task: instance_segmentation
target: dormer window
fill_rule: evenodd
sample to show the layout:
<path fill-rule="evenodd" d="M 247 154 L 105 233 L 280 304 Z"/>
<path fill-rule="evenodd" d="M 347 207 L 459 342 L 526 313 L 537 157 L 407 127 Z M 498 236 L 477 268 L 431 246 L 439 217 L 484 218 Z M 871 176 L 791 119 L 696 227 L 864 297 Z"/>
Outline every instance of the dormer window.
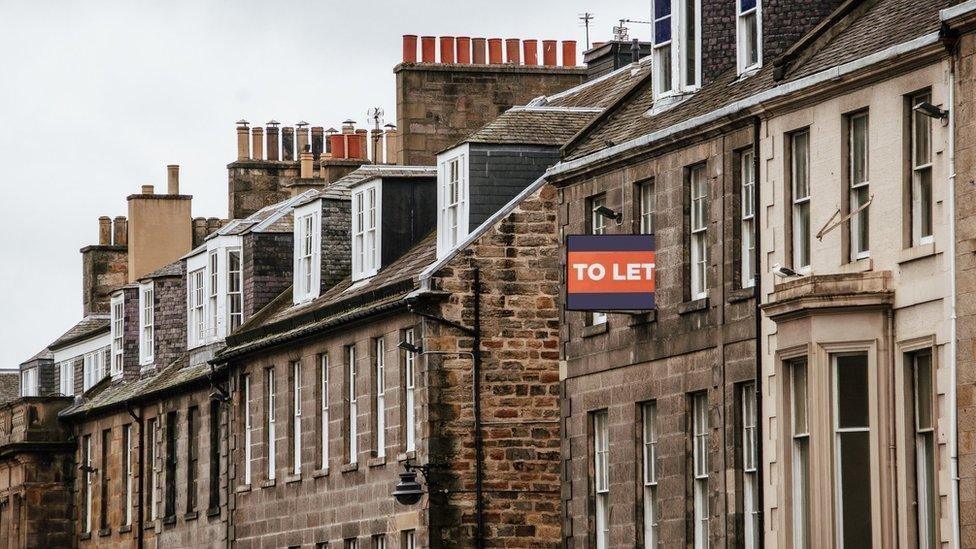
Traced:
<path fill-rule="evenodd" d="M 204 281 L 205 269 L 198 269 L 189 273 L 187 283 L 188 315 L 188 342 L 190 349 L 204 343 L 206 331 L 206 326 L 204 312 L 205 303 L 204 298 L 205 294 Z"/>
<path fill-rule="evenodd" d="M 663 97 L 693 92 L 700 86 L 701 78 L 700 50 L 701 20 L 700 0 L 653 0 L 654 30 L 654 85 L 655 99 Z M 746 2 L 751 0 L 736 0 Z"/>
<path fill-rule="evenodd" d="M 443 257 L 468 235 L 468 207 L 467 146 L 465 145 L 443 155 L 439 162 L 438 171 L 438 216 L 437 239 L 438 257 Z"/>
<path fill-rule="evenodd" d="M 310 301 L 318 297 L 320 293 L 321 249 L 321 201 L 317 200 L 295 209 L 294 216 L 295 221 L 293 237 L 294 241 L 293 302 L 296 304 Z"/>
<path fill-rule="evenodd" d="M 229 330 L 232 332 L 238 328 L 243 322 L 243 283 L 241 257 L 241 249 L 230 249 L 228 253 L 227 284 L 227 296 L 228 320 Z"/>
<path fill-rule="evenodd" d="M 352 275 L 352 280 L 358 280 L 374 276 L 379 269 L 380 261 L 379 253 L 381 236 L 379 228 L 379 213 L 381 205 L 380 181 L 375 181 L 357 188 L 353 193 L 353 229 L 352 252 L 353 256 Z"/>
<path fill-rule="evenodd" d="M 119 295 L 111 298 L 111 316 L 110 320 L 111 340 L 111 375 L 114 377 L 120 376 L 123 371 L 124 316 L 124 295 Z"/>
<path fill-rule="evenodd" d="M 737 7 L 737 62 L 739 75 L 754 70 L 761 66 L 761 48 L 760 44 L 761 28 L 761 0 L 735 0 Z"/>
<path fill-rule="evenodd" d="M 33 367 L 23 370 L 21 373 L 21 396 L 25 397 L 38 396 L 39 391 L 38 382 L 38 367 Z"/>
<path fill-rule="evenodd" d="M 153 283 L 151 282 L 141 286 L 139 296 L 140 332 L 140 365 L 146 365 L 152 364 L 154 357 L 154 290 Z"/>

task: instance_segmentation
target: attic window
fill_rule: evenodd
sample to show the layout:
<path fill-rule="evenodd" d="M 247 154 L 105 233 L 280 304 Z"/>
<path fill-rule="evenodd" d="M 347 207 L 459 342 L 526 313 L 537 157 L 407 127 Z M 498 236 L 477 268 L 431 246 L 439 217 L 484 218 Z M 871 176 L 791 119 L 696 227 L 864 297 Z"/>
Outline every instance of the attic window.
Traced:
<path fill-rule="evenodd" d="M 294 303 L 300 303 L 309 301 L 319 296 L 320 246 L 321 236 L 319 228 L 321 221 L 320 217 L 321 213 L 319 202 L 314 202 L 300 209 L 296 209 L 295 216 L 295 258 L 293 282 L 294 286 Z"/>
<path fill-rule="evenodd" d="M 654 29 L 653 66 L 655 73 L 653 78 L 655 99 L 680 93 L 694 92 L 700 86 L 701 76 L 701 11 L 700 0 L 653 0 Z M 736 0 L 747 3 L 752 0 Z"/>
<path fill-rule="evenodd" d="M 140 293 L 139 309 L 140 319 L 140 365 L 146 365 L 151 364 L 154 359 L 154 292 L 153 283 L 151 282 L 140 287 Z"/>
<path fill-rule="evenodd" d="M 124 315 L 124 295 L 120 295 L 111 299 L 111 336 L 112 342 L 111 346 L 112 350 L 111 361 L 111 373 L 113 377 L 121 375 L 123 371 Z"/>
<path fill-rule="evenodd" d="M 39 391 L 38 384 L 38 370 L 35 366 L 24 370 L 21 373 L 21 396 L 27 397 L 32 396 L 37 396 Z"/>
<path fill-rule="evenodd" d="M 381 205 L 380 186 L 378 180 L 356 189 L 353 194 L 353 229 L 352 246 L 353 262 L 352 277 L 354 281 L 370 277 L 376 274 L 379 268 L 379 245 L 381 237 L 379 219 L 379 213 Z"/>
<path fill-rule="evenodd" d="M 737 5 L 737 50 L 738 72 L 741 74 L 759 68 L 761 64 L 761 48 L 760 44 L 761 28 L 761 0 L 735 0 Z"/>
<path fill-rule="evenodd" d="M 462 146 L 455 150 L 447 153 L 439 160 L 438 173 L 438 206 L 437 249 L 439 258 L 446 256 L 452 249 L 468 235 L 468 195 L 467 146 Z"/>

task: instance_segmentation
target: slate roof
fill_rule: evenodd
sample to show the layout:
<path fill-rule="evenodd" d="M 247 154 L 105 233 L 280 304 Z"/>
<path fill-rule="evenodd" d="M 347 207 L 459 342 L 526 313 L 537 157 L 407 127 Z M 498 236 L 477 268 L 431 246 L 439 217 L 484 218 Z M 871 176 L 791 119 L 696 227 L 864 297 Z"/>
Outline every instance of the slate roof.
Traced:
<path fill-rule="evenodd" d="M 549 96 L 545 96 L 532 101 L 528 106 L 573 107 L 585 107 L 605 109 L 610 106 L 637 82 L 651 73 L 651 55 L 641 59 L 635 68 L 632 64 L 559 93 Z"/>
<path fill-rule="evenodd" d="M 171 263 L 141 277 L 140 280 L 146 280 L 160 278 L 182 276 L 185 274 L 185 265 L 182 260 L 178 260 Z"/>
<path fill-rule="evenodd" d="M 596 108 L 532 107 L 513 107 L 467 138 L 463 142 L 497 144 L 516 144 L 562 146 L 597 116 L 603 110 Z"/>
<path fill-rule="evenodd" d="M 836 35 L 822 43 L 814 40 L 795 66 L 790 66 L 783 80 L 775 81 L 773 77 L 774 63 L 768 62 L 754 75 L 740 79 L 734 68 L 725 72 L 682 103 L 652 115 L 648 114 L 653 104 L 651 78 L 642 81 L 629 96 L 583 132 L 581 136 L 567 147 L 563 154 L 567 160 L 577 159 L 610 146 L 617 145 L 710 112 L 751 96 L 761 91 L 775 88 L 829 68 L 843 64 L 926 35 L 939 29 L 939 10 L 954 4 L 960 0 L 876 0 L 855 17 L 842 19 L 832 30 Z"/>
<path fill-rule="evenodd" d="M 226 339 L 227 347 L 216 355 L 218 361 L 252 350 L 345 323 L 352 319 L 401 306 L 403 298 L 418 287 L 418 275 L 436 259 L 436 233 L 431 233 L 401 257 L 372 277 L 355 283 L 348 277 L 310 303 L 293 305 L 291 290 L 287 291 L 243 325 L 239 331 Z"/>
<path fill-rule="evenodd" d="M 294 205 L 299 206 L 323 197 L 337 199 L 349 199 L 351 188 L 372 179 L 386 177 L 393 178 L 436 177 L 437 173 L 435 166 L 413 166 L 370 164 L 364 164 L 329 185 L 325 189 L 314 191 L 299 202 Z"/>
<path fill-rule="evenodd" d="M 54 350 L 109 330 L 109 325 L 110 321 L 108 315 L 96 315 L 92 314 L 84 318 L 48 346 L 48 350 Z"/>
<path fill-rule="evenodd" d="M 20 389 L 20 373 L 16 370 L 0 371 L 0 405 L 18 398 Z"/>
<path fill-rule="evenodd" d="M 73 416 L 90 412 L 124 406 L 128 400 L 147 398 L 193 382 L 198 382 L 208 377 L 211 371 L 210 365 L 206 363 L 188 366 L 188 355 L 184 354 L 175 360 L 171 364 L 155 374 L 138 379 L 121 383 L 113 383 L 107 378 L 90 389 L 85 398 L 62 411 L 61 416 Z"/>

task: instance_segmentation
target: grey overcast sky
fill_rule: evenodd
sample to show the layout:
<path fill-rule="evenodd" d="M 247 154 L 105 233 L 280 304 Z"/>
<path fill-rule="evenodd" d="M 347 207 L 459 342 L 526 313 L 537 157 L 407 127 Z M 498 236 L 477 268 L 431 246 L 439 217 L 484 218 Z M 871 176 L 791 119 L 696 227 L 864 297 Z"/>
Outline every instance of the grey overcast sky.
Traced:
<path fill-rule="evenodd" d="M 260 124 L 273 118 L 289 124 L 302 119 L 329 127 L 351 117 L 363 123 L 370 106 L 384 106 L 388 121 L 395 121 L 393 66 L 401 59 L 401 34 L 457 35 L 579 40 L 582 49 L 583 29 L 577 18 L 584 11 L 594 12 L 591 40 L 607 40 L 618 18 L 647 19 L 650 0 L 444 0 L 412 2 L 391 0 L 327 1 L 130 1 L 40 2 L 0 0 L 0 156 L 0 210 L 6 230 L 0 241 L 0 369 L 18 366 L 81 318 L 81 247 L 97 242 L 97 216 L 126 215 L 125 197 L 147 183 L 165 189 L 165 164 L 181 164 L 181 191 L 194 196 L 193 215 L 227 217 L 226 166 L 235 156 L 234 122 L 242 117 Z M 649 26 L 632 24 L 631 36 L 648 38 Z"/>

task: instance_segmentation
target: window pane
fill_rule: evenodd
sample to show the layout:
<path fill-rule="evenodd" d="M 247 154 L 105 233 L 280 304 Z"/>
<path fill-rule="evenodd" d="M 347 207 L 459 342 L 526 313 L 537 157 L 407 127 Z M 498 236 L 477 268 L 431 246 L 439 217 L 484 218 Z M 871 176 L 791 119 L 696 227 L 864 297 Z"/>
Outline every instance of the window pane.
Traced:
<path fill-rule="evenodd" d="M 804 434 L 808 432 L 807 423 L 807 386 L 806 365 L 805 361 L 796 361 L 791 364 L 792 382 L 792 394 L 793 416 L 794 433 L 799 434 Z"/>
<path fill-rule="evenodd" d="M 740 0 L 740 13 L 746 12 L 756 7 L 756 0 Z"/>
<path fill-rule="evenodd" d="M 837 424 L 838 428 L 869 427 L 868 394 L 868 366 L 866 353 L 856 355 L 844 355 L 836 357 L 837 394 L 836 398 Z"/>
<path fill-rule="evenodd" d="M 696 6 L 697 0 L 685 0 L 685 42 L 684 46 L 685 52 L 685 84 L 689 86 L 693 86 L 697 85 L 697 19 Z"/>
<path fill-rule="evenodd" d="M 808 170 L 809 133 L 805 131 L 793 135 L 792 140 L 792 150 L 791 152 L 793 168 L 792 176 L 793 182 L 793 197 L 794 201 L 804 198 L 809 197 Z"/>
<path fill-rule="evenodd" d="M 841 526 L 840 536 L 845 548 L 861 548 L 872 547 L 871 513 L 870 465 L 869 431 L 858 431 L 856 432 L 843 432 L 838 435 L 839 479 Z"/>
<path fill-rule="evenodd" d="M 854 185 L 868 181 L 868 117 L 865 113 L 851 117 L 850 122 L 850 154 L 851 170 L 850 172 L 851 184 Z"/>
<path fill-rule="evenodd" d="M 928 352 L 920 352 L 915 354 L 915 374 L 917 423 L 919 429 L 928 429 L 934 427 L 932 415 L 932 403 L 931 354 Z"/>

